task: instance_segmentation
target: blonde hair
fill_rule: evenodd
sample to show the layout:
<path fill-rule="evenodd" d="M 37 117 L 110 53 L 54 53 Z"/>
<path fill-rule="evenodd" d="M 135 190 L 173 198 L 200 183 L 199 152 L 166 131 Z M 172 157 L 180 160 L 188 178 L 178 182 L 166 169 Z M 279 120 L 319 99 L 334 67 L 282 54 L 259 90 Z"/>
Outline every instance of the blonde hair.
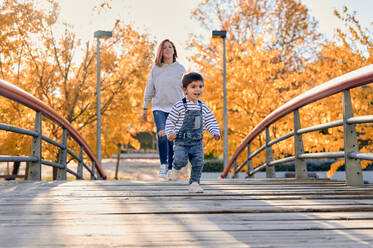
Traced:
<path fill-rule="evenodd" d="M 172 46 L 174 51 L 173 58 L 173 62 L 175 62 L 177 57 L 177 53 L 175 45 L 168 39 L 166 39 L 162 41 L 158 47 L 157 52 L 156 58 L 155 60 L 155 64 L 160 67 L 162 66 L 163 60 L 163 45 L 167 42 L 169 42 Z"/>

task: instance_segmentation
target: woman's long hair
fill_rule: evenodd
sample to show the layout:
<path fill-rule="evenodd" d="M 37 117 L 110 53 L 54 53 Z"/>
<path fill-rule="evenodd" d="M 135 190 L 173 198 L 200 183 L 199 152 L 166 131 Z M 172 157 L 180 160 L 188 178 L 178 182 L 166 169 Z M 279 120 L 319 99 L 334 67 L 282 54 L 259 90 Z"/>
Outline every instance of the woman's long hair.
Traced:
<path fill-rule="evenodd" d="M 155 64 L 160 67 L 162 66 L 163 60 L 163 47 L 164 43 L 169 42 L 172 46 L 174 51 L 173 58 L 173 62 L 175 62 L 177 57 L 177 53 L 176 48 L 173 42 L 172 42 L 168 39 L 166 39 L 162 41 L 158 47 L 157 53 L 155 61 Z"/>

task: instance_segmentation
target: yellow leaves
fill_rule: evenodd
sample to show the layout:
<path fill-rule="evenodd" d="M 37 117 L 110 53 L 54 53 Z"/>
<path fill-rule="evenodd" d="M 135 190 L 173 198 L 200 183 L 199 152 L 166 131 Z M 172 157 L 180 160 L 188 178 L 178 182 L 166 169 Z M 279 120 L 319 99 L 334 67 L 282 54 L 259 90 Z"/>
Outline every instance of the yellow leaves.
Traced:
<path fill-rule="evenodd" d="M 139 150 L 141 145 L 139 141 L 135 139 L 131 139 L 131 140 L 130 144 L 137 150 Z"/>
<path fill-rule="evenodd" d="M 239 144 L 242 139 L 266 116 L 278 107 L 300 94 L 331 79 L 363 66 L 367 63 L 363 56 L 351 48 L 347 43 L 340 45 L 335 42 L 326 42 L 321 45 L 317 42 L 318 34 L 314 29 L 315 24 L 308 15 L 308 10 L 300 3 L 296 1 L 272 1 L 273 9 L 270 13 L 260 1 L 255 1 L 256 5 L 252 5 L 245 1 L 237 0 L 235 11 L 230 13 L 228 32 L 231 34 L 226 41 L 227 53 L 227 72 L 228 108 L 230 155 L 234 150 L 234 144 Z M 220 124 L 223 117 L 222 109 L 221 45 L 212 39 L 208 47 L 194 40 L 199 53 L 191 57 L 191 61 L 199 65 L 201 72 L 207 77 L 204 99 L 213 110 Z M 301 126 L 306 127 L 330 122 L 342 118 L 342 98 L 340 94 L 301 109 L 302 116 Z M 331 129 L 304 135 L 305 148 L 307 152 L 336 151 L 343 149 L 343 128 L 333 128 Z M 357 93 L 353 102 L 356 114 L 368 111 L 365 96 L 369 95 L 367 89 L 365 94 Z M 198 17 L 204 16 L 204 22 L 208 19 L 207 8 L 218 1 L 210 0 L 203 4 L 204 8 L 193 13 Z M 277 127 L 275 135 L 280 136 L 290 132 L 292 128 L 292 120 Z M 279 156 L 293 151 L 292 144 L 278 144 Z M 313 54 L 315 59 L 311 62 L 307 58 L 302 56 L 302 51 L 310 52 L 309 47 L 317 47 Z M 360 37 L 360 32 L 350 29 L 351 34 L 355 37 Z M 340 32 L 341 39 L 345 39 L 346 35 Z M 222 153 L 222 147 L 218 147 L 218 153 Z M 227 13 L 221 10 L 220 17 Z M 279 15 L 283 19 L 276 19 Z"/>
<path fill-rule="evenodd" d="M 7 1 L 5 5 L 0 5 L 0 16 L 2 20 L 0 27 L 14 43 L 3 43 L 5 37 L 0 33 L 1 50 L 0 58 L 10 58 L 2 66 L 0 75 L 45 102 L 78 128 L 82 135 L 94 150 L 96 141 L 96 46 L 87 43 L 80 47 L 80 42 L 71 31 L 69 25 L 66 26 L 66 31 L 61 39 L 54 38 L 50 25 L 53 21 L 54 16 L 48 16 L 34 9 L 32 4 L 16 4 L 16 1 Z M 134 147 L 139 147 L 138 141 L 130 136 L 144 128 L 151 127 L 151 125 L 139 125 L 140 112 L 136 109 L 141 109 L 143 93 L 153 58 L 154 43 L 149 41 L 147 33 L 140 34 L 130 26 L 117 23 L 113 31 L 115 38 L 101 42 L 101 101 L 103 148 L 104 154 L 111 154 L 116 152 L 115 142 L 132 142 Z M 8 104 L 0 104 L 3 114 L 5 110 L 6 115 L 0 116 L 0 120 L 12 120 L 5 123 L 18 122 L 28 115 L 27 111 L 20 114 L 20 109 L 10 111 L 13 107 Z M 57 134 L 49 122 L 44 129 L 46 135 L 56 140 L 60 139 L 61 134 Z M 5 13 L 18 13 L 20 20 L 8 18 L 3 19 Z M 73 56 L 80 49 L 84 54 L 73 61 Z M 55 5 L 51 14 L 56 15 L 58 11 Z M 4 141 L 0 146 L 10 148 Z M 20 141 L 20 146 L 27 144 Z M 28 17 L 31 21 L 27 22 Z"/>
<path fill-rule="evenodd" d="M 298 47 L 304 44 L 304 41 L 302 40 L 298 40 L 295 44 L 296 47 Z"/>
<path fill-rule="evenodd" d="M 371 161 L 366 160 L 362 160 L 361 162 L 361 166 L 363 170 L 364 169 L 368 167 L 369 165 L 370 163 L 371 165 Z"/>
<path fill-rule="evenodd" d="M 329 171 L 326 173 L 328 178 L 331 178 L 333 176 L 340 166 L 344 165 L 344 160 L 341 160 L 337 161 L 331 164 L 330 167 Z"/>
<path fill-rule="evenodd" d="M 325 42 L 322 46 L 313 39 L 318 34 L 312 27 L 313 22 L 308 20 L 307 9 L 298 1 L 249 1 L 239 0 L 229 2 L 230 6 L 237 8 L 215 9 L 220 1 L 212 0 L 204 0 L 192 14 L 208 25 L 211 11 L 218 14 L 217 20 L 226 20 L 224 24 L 230 34 L 226 40 L 227 54 L 227 73 L 229 136 L 229 153 L 232 154 L 238 144 L 267 115 L 287 101 L 313 87 L 345 73 L 373 62 L 373 53 L 372 44 L 356 25 L 347 29 L 348 34 L 339 31 L 340 38 L 345 43 Z M 4 60 L 1 69 L 2 76 L 15 83 L 46 102 L 78 126 L 91 145 L 95 145 L 96 103 L 96 68 L 95 47 L 88 45 L 81 48 L 78 41 L 74 42 L 75 34 L 66 32 L 62 40 L 54 41 L 42 19 L 43 15 L 28 5 L 12 5 L 15 1 L 8 1 L 0 7 L 1 26 L 0 43 L 2 47 L 0 58 Z M 102 43 L 101 56 L 102 84 L 102 104 L 104 132 L 103 147 L 107 155 L 116 151 L 115 142 L 130 143 L 135 147 L 139 147 L 138 141 L 132 138 L 133 134 L 140 131 L 153 131 L 155 126 L 150 122 L 144 124 L 140 123 L 143 92 L 153 60 L 154 42 L 150 42 L 147 34 L 140 34 L 130 25 L 116 23 L 113 32 L 113 38 Z M 190 59 L 205 78 L 205 93 L 203 99 L 213 111 L 221 127 L 223 122 L 222 80 L 222 47 L 220 39 L 211 39 L 209 44 L 200 43 L 197 38 L 191 40 L 190 45 L 196 52 Z M 302 128 L 341 119 L 341 95 L 301 108 Z M 308 152 L 337 151 L 342 148 L 343 131 L 337 128 L 328 130 L 328 134 L 316 133 L 305 135 L 304 142 Z M 353 93 L 354 115 L 371 114 L 371 105 L 366 103 L 373 101 L 373 87 L 369 86 Z M 290 117 L 272 131 L 277 138 L 287 133 L 292 129 L 292 121 Z M 206 152 L 212 151 L 219 156 L 222 152 L 222 142 L 212 142 L 206 137 Z M 350 36 L 365 46 L 368 56 L 364 56 L 346 41 Z M 367 126 L 360 126 L 360 140 L 371 140 L 373 130 Z M 279 156 L 293 151 L 293 145 L 288 143 L 278 145 Z M 83 49 L 85 53 L 81 60 L 73 64 L 70 57 L 78 49 Z M 344 18 L 347 22 L 356 23 L 353 16 L 347 16 L 347 8 L 342 14 L 336 13 L 337 17 Z M 20 121 L 20 112 L 13 115 L 2 115 L 1 119 Z M 301 55 L 303 51 L 314 56 L 312 63 Z M 313 45 L 321 49 L 320 54 L 304 48 Z M 1 103 L 0 107 L 6 111 L 15 109 L 11 105 Z M 43 50 L 35 45 L 43 35 Z M 254 144 L 252 149 L 261 147 L 263 140 Z M 17 13 L 19 22 L 12 17 L 12 13 Z M 29 37 L 36 37 L 35 42 L 31 42 Z M 367 147 L 372 151 L 372 144 L 368 143 Z M 257 161 L 264 161 L 262 154 Z M 226 14 L 233 18 L 223 18 Z M 337 106 L 331 110 L 330 106 Z M 99 3 L 108 3 L 103 0 Z"/>
<path fill-rule="evenodd" d="M 344 159 L 340 160 L 339 160 L 331 164 L 329 171 L 325 174 L 327 174 L 328 178 L 331 178 L 335 173 L 338 169 L 340 167 L 344 165 L 345 163 Z M 372 162 L 367 160 L 363 160 L 360 162 L 362 169 L 364 169 Z"/>

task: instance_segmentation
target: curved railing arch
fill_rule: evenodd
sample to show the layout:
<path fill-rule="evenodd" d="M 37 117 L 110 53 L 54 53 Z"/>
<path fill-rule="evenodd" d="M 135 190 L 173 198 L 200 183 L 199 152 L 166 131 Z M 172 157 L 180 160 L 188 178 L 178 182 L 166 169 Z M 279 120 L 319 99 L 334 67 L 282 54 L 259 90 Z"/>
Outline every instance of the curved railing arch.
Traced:
<path fill-rule="evenodd" d="M 353 131 L 355 130 L 355 124 L 373 122 L 373 115 L 358 117 L 353 117 L 349 89 L 368 84 L 373 82 L 373 65 L 369 65 L 331 80 L 312 89 L 296 97 L 283 105 L 274 111 L 265 118 L 246 136 L 230 158 L 228 163 L 221 175 L 220 178 L 225 178 L 234 164 L 238 157 L 243 151 L 259 134 L 267 129 L 272 124 L 288 114 L 294 112 L 294 131 L 274 141 L 267 140 L 265 145 L 253 153 L 249 150 L 250 155 L 238 168 L 237 173 L 244 165 L 249 163 L 254 156 L 265 149 L 270 153 L 267 149 L 274 144 L 290 137 L 295 136 L 300 139 L 299 148 L 294 157 L 278 160 L 278 163 L 275 161 L 267 161 L 265 166 L 270 166 L 281 162 L 297 161 L 307 158 L 341 157 L 345 156 L 346 160 L 351 159 L 360 159 L 373 160 L 373 153 L 361 153 L 355 150 L 347 151 L 345 147 L 345 152 L 311 154 L 307 154 L 302 153 L 303 146 L 301 134 L 304 133 L 342 125 Z M 344 111 L 344 120 L 341 120 L 316 126 L 302 130 L 300 129 L 299 114 L 298 109 L 313 102 L 341 92 L 344 92 L 344 109 L 346 108 L 346 112 Z M 348 184 L 362 184 L 362 177 L 359 176 L 359 179 L 351 179 L 354 175 L 351 176 L 347 175 Z M 346 139 L 351 139 L 345 135 L 345 145 L 346 147 Z M 297 173 L 302 175 L 302 178 L 305 174 L 303 170 L 303 173 Z M 356 136 L 351 138 L 356 140 Z M 350 172 L 355 174 L 360 172 Z M 304 164 L 301 169 L 304 170 Z M 296 125 L 299 124 L 298 130 Z M 348 173 L 347 168 L 345 173 Z M 297 145 L 295 140 L 295 146 Z"/>
<path fill-rule="evenodd" d="M 5 124 L 1 124 L 1 129 L 33 136 L 34 138 L 39 136 L 40 140 L 42 139 L 56 146 L 60 147 L 65 155 L 68 153 L 73 157 L 78 160 L 79 164 L 86 168 L 91 174 L 91 179 L 95 178 L 94 173 L 95 168 L 99 174 L 99 178 L 105 179 L 107 178 L 100 164 L 95 155 L 85 140 L 81 136 L 72 126 L 70 123 L 50 107 L 35 97 L 23 90 L 15 86 L 10 83 L 0 79 L 0 95 L 33 109 L 38 114 L 40 114 L 36 119 L 41 122 L 41 115 L 43 115 L 57 124 L 64 130 L 63 136 L 67 137 L 67 133 L 80 145 L 80 155 L 78 156 L 68 149 L 66 142 L 59 143 L 48 138 L 37 132 L 7 125 Z M 8 157 L 0 157 L 0 161 L 22 161 L 38 163 L 43 163 L 50 166 L 56 167 L 60 169 L 64 169 L 69 172 L 76 175 L 78 178 L 83 176 L 75 173 L 66 168 L 66 165 L 45 161 L 41 161 L 40 157 L 35 160 L 35 156 L 25 157 Z M 87 165 L 84 164 L 82 154 L 84 151 L 92 163 L 92 169 L 89 169 Z M 36 153 L 41 153 L 41 151 L 36 151 Z"/>

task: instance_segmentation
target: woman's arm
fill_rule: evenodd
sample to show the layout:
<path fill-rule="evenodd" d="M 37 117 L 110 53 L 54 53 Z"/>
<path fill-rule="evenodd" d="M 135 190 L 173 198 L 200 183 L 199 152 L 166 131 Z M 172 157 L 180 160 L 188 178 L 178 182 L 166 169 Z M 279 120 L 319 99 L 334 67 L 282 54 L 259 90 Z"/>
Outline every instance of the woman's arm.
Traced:
<path fill-rule="evenodd" d="M 149 79 L 146 86 L 144 96 L 144 100 L 142 116 L 142 121 L 147 122 L 148 108 L 155 94 L 155 88 L 153 78 L 153 67 L 150 73 Z"/>

